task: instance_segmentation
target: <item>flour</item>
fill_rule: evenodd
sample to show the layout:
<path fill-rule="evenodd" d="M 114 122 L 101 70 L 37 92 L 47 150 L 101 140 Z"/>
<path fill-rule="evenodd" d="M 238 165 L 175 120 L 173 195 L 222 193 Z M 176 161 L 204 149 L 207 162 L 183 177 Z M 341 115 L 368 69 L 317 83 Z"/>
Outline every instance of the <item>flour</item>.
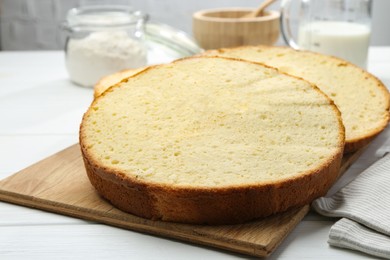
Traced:
<path fill-rule="evenodd" d="M 79 85 L 91 87 L 96 84 L 98 80 L 104 76 L 111 74 L 124 69 L 135 68 L 147 65 L 147 52 L 146 47 L 138 41 L 131 38 L 126 31 L 100 31 L 92 33 L 85 38 L 79 39 L 70 38 L 67 47 L 66 60 L 66 64 L 71 80 Z"/>

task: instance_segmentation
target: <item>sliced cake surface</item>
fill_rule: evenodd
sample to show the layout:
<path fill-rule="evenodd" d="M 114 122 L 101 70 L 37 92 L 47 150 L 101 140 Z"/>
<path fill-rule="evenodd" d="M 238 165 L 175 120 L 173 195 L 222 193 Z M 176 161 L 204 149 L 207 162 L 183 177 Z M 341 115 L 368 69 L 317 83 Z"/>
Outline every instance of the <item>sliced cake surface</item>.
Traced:
<path fill-rule="evenodd" d="M 204 55 L 239 58 L 262 63 L 269 65 L 289 74 L 303 78 L 315 84 L 333 100 L 340 110 L 342 114 L 342 119 L 346 129 L 346 143 L 345 152 L 352 152 L 364 146 L 386 127 L 390 118 L 389 110 L 390 104 L 390 96 L 388 91 L 381 81 L 369 73 L 347 62 L 334 57 L 329 56 L 306 51 L 298 51 L 285 47 L 255 46 L 244 46 L 246 47 L 230 48 L 208 51 Z"/>
<path fill-rule="evenodd" d="M 195 57 L 163 65 L 153 66 L 109 89 L 95 99 L 84 116 L 80 130 L 80 143 L 85 164 L 89 178 L 100 194 L 122 210 L 147 218 L 188 223 L 205 223 L 214 224 L 242 222 L 276 213 L 308 203 L 315 198 L 325 194 L 337 177 L 344 146 L 344 130 L 339 111 L 330 99 L 311 83 L 279 72 L 275 69 L 247 61 L 213 57 Z"/>

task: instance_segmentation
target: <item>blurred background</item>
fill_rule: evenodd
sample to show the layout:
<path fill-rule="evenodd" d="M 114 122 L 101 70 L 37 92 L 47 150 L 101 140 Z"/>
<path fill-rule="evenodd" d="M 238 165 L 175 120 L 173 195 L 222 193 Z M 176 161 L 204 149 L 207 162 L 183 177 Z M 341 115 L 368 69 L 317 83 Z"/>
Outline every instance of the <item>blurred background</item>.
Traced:
<path fill-rule="evenodd" d="M 256 7 L 262 2 L 258 0 L 147 0 L 117 0 L 113 1 L 91 0 L 0 0 L 0 50 L 56 50 L 63 49 L 65 40 L 65 36 L 60 25 L 64 20 L 67 12 L 70 8 L 82 5 L 95 4 L 120 4 L 133 6 L 133 7 L 149 14 L 151 21 L 164 23 L 181 30 L 191 35 L 192 33 L 192 13 L 198 10 L 211 8 L 228 7 Z M 390 45 L 390 31 L 387 26 L 390 26 L 390 0 L 373 0 L 372 25 L 371 45 L 381 46 L 382 45 Z M 270 6 L 270 9 L 278 9 L 280 5 L 280 0 Z M 280 38 L 277 45 L 284 45 L 283 41 Z"/>

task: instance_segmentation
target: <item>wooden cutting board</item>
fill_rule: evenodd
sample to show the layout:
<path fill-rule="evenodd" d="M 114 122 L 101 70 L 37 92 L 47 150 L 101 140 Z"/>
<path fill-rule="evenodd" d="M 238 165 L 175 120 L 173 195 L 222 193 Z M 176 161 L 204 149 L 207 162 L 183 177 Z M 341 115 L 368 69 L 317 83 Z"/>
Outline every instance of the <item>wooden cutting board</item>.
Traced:
<path fill-rule="evenodd" d="M 309 205 L 263 219 L 244 224 L 212 226 L 190 225 L 147 220 L 121 211 L 112 206 L 97 194 L 87 178 L 78 143 L 45 159 L 1 181 L 0 182 L 0 200 L 29 207 L 35 208 L 83 219 L 90 220 L 118 227 L 209 246 L 255 256 L 268 256 L 272 252 L 303 218 L 309 210 Z M 341 173 L 345 171 L 349 166 L 360 155 L 361 151 L 344 157 Z"/>

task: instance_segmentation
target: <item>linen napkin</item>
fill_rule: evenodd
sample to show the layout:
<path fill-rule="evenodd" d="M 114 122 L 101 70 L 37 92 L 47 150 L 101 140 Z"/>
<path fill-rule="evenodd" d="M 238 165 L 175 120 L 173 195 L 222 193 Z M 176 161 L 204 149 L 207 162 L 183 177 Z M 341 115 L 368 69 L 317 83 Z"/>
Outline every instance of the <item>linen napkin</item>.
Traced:
<path fill-rule="evenodd" d="M 358 177 L 342 188 L 331 197 L 323 197 L 316 200 L 312 203 L 312 208 L 320 214 L 325 216 L 334 217 L 342 217 L 330 230 L 328 243 L 334 246 L 356 250 L 369 254 L 390 259 L 390 153 L 383 157 L 361 173 Z"/>

